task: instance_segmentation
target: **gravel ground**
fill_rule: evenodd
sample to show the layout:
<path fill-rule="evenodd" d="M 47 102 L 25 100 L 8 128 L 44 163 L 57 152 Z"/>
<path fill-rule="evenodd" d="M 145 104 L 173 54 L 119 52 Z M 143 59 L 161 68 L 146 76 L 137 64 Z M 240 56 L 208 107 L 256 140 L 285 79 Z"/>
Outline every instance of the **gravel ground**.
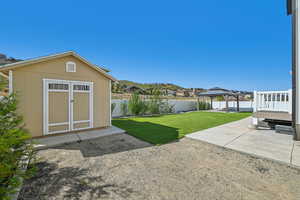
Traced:
<path fill-rule="evenodd" d="M 147 199 L 156 200 L 192 200 L 196 199 L 211 200 L 246 200 L 251 199 L 255 200 L 300 199 L 300 170 L 285 165 L 270 161 L 256 158 L 212 145 L 185 138 L 179 141 L 160 146 L 152 146 L 128 135 L 122 134 L 57 147 L 51 149 L 43 150 L 38 153 L 39 159 L 37 165 L 39 170 L 36 176 L 26 181 L 20 193 L 19 200 L 29 200 L 44 199 L 48 200 L 71 199 L 81 199 L 85 200 L 96 199 L 118 199 L 143 200 Z"/>

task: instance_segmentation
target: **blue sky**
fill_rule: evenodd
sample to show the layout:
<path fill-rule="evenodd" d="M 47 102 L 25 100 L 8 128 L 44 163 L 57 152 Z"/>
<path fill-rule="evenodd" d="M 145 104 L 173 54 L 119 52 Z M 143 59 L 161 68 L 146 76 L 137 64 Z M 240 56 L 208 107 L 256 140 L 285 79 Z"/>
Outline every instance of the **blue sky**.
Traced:
<path fill-rule="evenodd" d="M 186 87 L 198 87 L 209 88 L 217 86 L 231 89 L 252 90 L 268 90 L 287 89 L 291 87 L 291 77 L 289 73 L 291 68 L 291 18 L 286 16 L 285 0 L 253 0 L 249 1 L 233 0 L 210 0 L 180 1 L 170 0 L 132 1 L 128 0 L 92 1 L 56 1 L 12 1 L 1 1 L 1 8 L 0 52 L 18 58 L 25 59 L 70 50 L 75 51 L 93 63 L 107 67 L 116 78 L 142 82 L 171 82 Z"/>

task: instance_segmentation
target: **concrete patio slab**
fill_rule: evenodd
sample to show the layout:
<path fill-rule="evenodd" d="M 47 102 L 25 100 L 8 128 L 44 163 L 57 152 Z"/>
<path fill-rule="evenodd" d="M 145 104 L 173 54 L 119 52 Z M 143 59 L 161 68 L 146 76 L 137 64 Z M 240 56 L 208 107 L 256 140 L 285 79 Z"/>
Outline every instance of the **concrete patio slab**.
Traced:
<path fill-rule="evenodd" d="M 252 154 L 287 163 L 290 163 L 291 155 L 293 148 L 293 139 L 291 135 L 279 134 L 272 130 L 253 130 L 241 136 L 241 137 L 226 145 L 226 147 L 236 150 Z"/>
<path fill-rule="evenodd" d="M 104 129 L 98 130 L 85 131 L 77 134 L 80 140 L 87 140 L 96 138 L 110 135 L 117 134 L 125 133 L 125 131 L 124 130 L 114 126 Z"/>
<path fill-rule="evenodd" d="M 265 129 L 259 130 L 248 128 L 251 123 L 251 117 L 245 119 L 223 125 L 205 130 L 196 132 L 188 135 L 186 137 L 193 139 L 199 140 L 234 150 L 261 157 L 269 159 L 286 163 L 292 165 L 300 167 L 300 143 L 294 142 L 293 140 L 293 136 L 284 134 L 277 133 L 273 130 L 269 130 Z"/>
<path fill-rule="evenodd" d="M 292 155 L 292 164 L 296 166 L 300 166 L 300 141 L 296 141 L 294 144 L 294 147 Z"/>
<path fill-rule="evenodd" d="M 33 139 L 34 143 L 35 143 L 34 148 L 37 149 L 43 149 L 49 147 L 57 146 L 57 145 L 70 143 L 78 141 L 79 139 L 77 135 L 78 134 L 70 133 L 68 134 L 55 136 L 51 136 L 43 138 Z"/>
<path fill-rule="evenodd" d="M 223 130 L 219 129 L 214 129 L 212 130 L 200 132 L 197 132 L 186 136 L 189 138 L 205 141 L 209 143 L 214 144 L 221 146 L 224 146 L 231 141 L 243 134 L 244 133 L 234 133 L 233 131 L 224 129 Z"/>
<path fill-rule="evenodd" d="M 235 122 L 234 122 L 216 127 L 201 131 L 196 132 L 188 135 L 186 137 L 200 140 L 213 144 L 219 145 L 220 146 L 224 146 L 239 137 L 245 133 L 249 131 L 249 130 L 246 125 L 247 123 L 248 125 L 248 118 L 246 119 L 240 120 L 239 123 Z"/>
<path fill-rule="evenodd" d="M 64 144 L 72 143 L 87 140 L 93 139 L 110 135 L 119 134 L 125 133 L 126 132 L 122 129 L 113 126 L 104 129 L 85 131 L 80 132 L 76 133 L 67 133 L 63 135 L 51 136 L 43 138 L 33 139 L 34 143 L 35 143 L 34 148 L 37 149 L 44 149 Z"/>

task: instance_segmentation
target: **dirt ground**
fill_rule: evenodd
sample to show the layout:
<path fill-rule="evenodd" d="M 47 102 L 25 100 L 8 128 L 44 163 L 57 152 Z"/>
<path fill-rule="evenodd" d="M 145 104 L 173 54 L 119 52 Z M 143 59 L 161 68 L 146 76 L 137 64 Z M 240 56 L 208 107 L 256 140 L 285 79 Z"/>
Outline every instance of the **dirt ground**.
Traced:
<path fill-rule="evenodd" d="M 36 176 L 26 181 L 19 195 L 19 200 L 32 200 L 43 199 L 47 200 L 72 199 L 78 200 L 103 199 L 111 200 L 118 199 L 143 200 L 147 199 L 156 200 L 232 200 L 268 200 L 279 200 L 300 199 L 300 170 L 285 165 L 270 161 L 256 158 L 212 145 L 185 138 L 176 142 L 160 146 L 152 146 L 128 135 L 122 134 L 57 147 L 40 151 L 38 155 L 40 159 L 37 165 L 39 170 Z"/>

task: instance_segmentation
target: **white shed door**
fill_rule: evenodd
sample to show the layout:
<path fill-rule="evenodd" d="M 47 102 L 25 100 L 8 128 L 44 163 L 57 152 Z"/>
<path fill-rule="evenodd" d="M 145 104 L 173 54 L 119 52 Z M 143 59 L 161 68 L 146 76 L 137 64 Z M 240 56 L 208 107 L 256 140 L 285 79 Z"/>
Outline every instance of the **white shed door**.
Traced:
<path fill-rule="evenodd" d="M 75 130 L 79 130 L 91 128 L 93 127 L 93 83 L 91 82 L 74 81 L 62 80 L 44 79 L 44 129 L 44 135 L 51 134 L 67 132 Z"/>

